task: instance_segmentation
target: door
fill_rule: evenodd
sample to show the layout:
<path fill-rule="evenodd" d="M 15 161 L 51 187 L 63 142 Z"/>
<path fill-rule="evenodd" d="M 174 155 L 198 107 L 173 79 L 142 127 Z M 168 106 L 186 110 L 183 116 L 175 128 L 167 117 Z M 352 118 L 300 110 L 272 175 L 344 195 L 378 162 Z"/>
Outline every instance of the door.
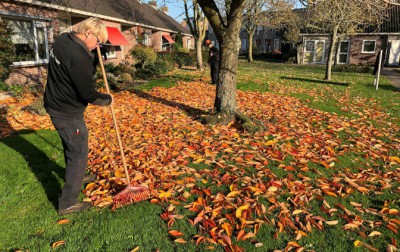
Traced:
<path fill-rule="evenodd" d="M 348 60 L 350 44 L 348 40 L 344 40 L 346 41 L 340 41 L 339 46 L 338 54 L 337 59 L 337 63 L 342 64 L 348 64 Z"/>
<path fill-rule="evenodd" d="M 400 65 L 400 40 L 392 40 L 388 42 L 390 43 L 390 44 L 389 51 L 388 65 L 392 66 L 396 66 Z"/>

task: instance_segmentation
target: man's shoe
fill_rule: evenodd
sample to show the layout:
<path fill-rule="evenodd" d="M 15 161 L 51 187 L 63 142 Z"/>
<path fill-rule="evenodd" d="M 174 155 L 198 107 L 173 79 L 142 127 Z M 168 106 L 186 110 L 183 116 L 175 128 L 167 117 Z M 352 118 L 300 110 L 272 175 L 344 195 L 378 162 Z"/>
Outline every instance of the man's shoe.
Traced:
<path fill-rule="evenodd" d="M 75 212 L 80 212 L 85 210 L 91 207 L 93 205 L 89 202 L 79 202 L 65 209 L 59 209 L 58 211 L 58 215 L 63 215 Z"/>
<path fill-rule="evenodd" d="M 92 182 L 96 180 L 97 176 L 96 174 L 90 174 L 88 175 L 87 175 L 84 177 L 83 182 L 84 184 Z"/>

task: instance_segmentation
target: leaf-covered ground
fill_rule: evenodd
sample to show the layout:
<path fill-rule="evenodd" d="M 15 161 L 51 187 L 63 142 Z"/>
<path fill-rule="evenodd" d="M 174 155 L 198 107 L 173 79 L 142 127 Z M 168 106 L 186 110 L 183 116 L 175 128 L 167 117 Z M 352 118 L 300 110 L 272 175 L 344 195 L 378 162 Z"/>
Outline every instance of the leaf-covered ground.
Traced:
<path fill-rule="evenodd" d="M 298 85 L 280 85 L 274 82 L 268 85 L 269 92 L 238 91 L 238 105 L 244 113 L 263 122 L 268 130 L 253 134 L 244 132 L 233 123 L 227 126 L 210 126 L 199 123 L 197 119 L 203 114 L 209 113 L 214 101 L 215 87 L 202 81 L 179 82 L 172 88 L 155 88 L 150 91 L 125 91 L 113 94 L 116 100 L 114 108 L 116 112 L 130 174 L 135 183 L 147 185 L 153 192 L 151 203 L 163 205 L 164 211 L 160 217 L 168 223 L 169 233 L 177 243 L 197 243 L 209 249 L 221 247 L 226 251 L 241 251 L 241 244 L 249 243 L 262 248 L 259 231 L 265 225 L 271 231 L 263 234 L 278 240 L 285 236 L 285 251 L 293 250 L 298 251 L 314 249 L 309 242 L 304 242 L 311 232 L 322 232 L 332 226 L 338 227 L 338 231 L 351 236 L 355 246 L 384 249 L 394 249 L 399 246 L 400 212 L 400 140 L 398 119 L 373 98 L 350 95 L 351 90 L 344 88 L 341 94 L 327 86 L 317 89 L 302 88 Z M 99 207 L 108 207 L 112 202 L 112 196 L 124 187 L 124 173 L 109 108 L 89 106 L 86 113 L 86 119 L 90 133 L 89 169 L 98 176 L 98 180 L 87 185 L 84 191 L 87 200 Z M 32 101 L 33 97 L 27 97 L 19 101 L 11 99 L 4 101 L 7 108 L 7 122 L 2 122 L 1 133 L 3 137 L 17 130 L 52 128 L 49 117 L 33 115 L 20 109 Z M 297 98 L 287 95 L 295 92 L 311 98 L 314 104 L 335 97 L 343 114 L 326 112 L 313 108 Z M 175 227 L 175 221 L 185 219 L 198 231 L 189 238 Z M 261 85 L 262 80 L 254 80 L 253 85 Z M 345 116 L 347 112 L 354 116 Z"/>

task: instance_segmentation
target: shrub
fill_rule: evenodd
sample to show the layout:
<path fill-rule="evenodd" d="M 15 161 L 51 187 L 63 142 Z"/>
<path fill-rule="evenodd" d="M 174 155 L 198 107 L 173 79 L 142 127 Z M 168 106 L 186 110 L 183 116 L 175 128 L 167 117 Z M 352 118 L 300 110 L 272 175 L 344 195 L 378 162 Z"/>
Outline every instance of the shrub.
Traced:
<path fill-rule="evenodd" d="M 142 69 L 146 67 L 145 66 L 153 63 L 156 61 L 157 55 L 155 51 L 151 48 L 147 47 L 137 46 L 131 50 L 131 54 L 133 58 L 137 60 L 140 64 L 140 66 Z"/>
<path fill-rule="evenodd" d="M 10 70 L 13 60 L 14 62 L 15 57 L 12 40 L 11 39 L 12 31 L 10 27 L 8 25 L 7 21 L 3 20 L 0 20 L 0 82 L 2 82 L 8 79 L 11 69 Z"/>
<path fill-rule="evenodd" d="M 164 74 L 174 69 L 174 64 L 172 61 L 160 59 L 153 64 L 149 66 L 149 70 L 150 70 L 155 73 L 153 74 L 159 75 Z"/>
<path fill-rule="evenodd" d="M 132 76 L 128 73 L 123 73 L 120 78 L 121 82 L 126 83 L 132 83 L 133 81 Z"/>
<path fill-rule="evenodd" d="M 332 67 L 332 71 L 337 72 L 346 72 L 363 73 L 372 73 L 372 70 L 369 65 L 365 64 L 363 65 L 337 65 Z"/>
<path fill-rule="evenodd" d="M 115 68 L 114 74 L 117 76 L 119 76 L 125 73 L 127 73 L 131 75 L 131 77 L 135 76 L 136 70 L 132 65 L 120 63 Z"/>
<path fill-rule="evenodd" d="M 187 50 L 183 48 L 179 48 L 178 50 L 174 51 L 173 52 L 173 57 L 176 64 L 178 64 L 179 69 L 180 68 L 185 65 L 186 66 L 191 65 L 192 63 L 192 58 L 190 54 Z"/>
<path fill-rule="evenodd" d="M 152 78 L 153 76 L 154 78 L 155 73 L 150 69 L 138 69 L 136 73 L 137 78 L 147 80 Z"/>
<path fill-rule="evenodd" d="M 9 93 L 14 97 L 18 99 L 23 97 L 28 91 L 29 93 L 29 88 L 28 86 L 20 85 L 10 85 L 8 89 Z"/>

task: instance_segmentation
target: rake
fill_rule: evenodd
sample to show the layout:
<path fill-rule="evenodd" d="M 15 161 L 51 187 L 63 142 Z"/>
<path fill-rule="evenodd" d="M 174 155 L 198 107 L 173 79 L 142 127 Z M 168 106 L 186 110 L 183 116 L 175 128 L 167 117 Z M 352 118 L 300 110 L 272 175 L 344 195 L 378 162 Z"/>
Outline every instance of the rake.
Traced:
<path fill-rule="evenodd" d="M 151 196 L 150 190 L 146 186 L 131 185 L 130 177 L 128 171 L 125 159 L 122 143 L 119 131 L 115 114 L 112 104 L 110 106 L 113 120 L 115 129 L 117 136 L 119 146 L 127 183 L 127 187 L 125 188 L 113 197 L 113 202 L 112 211 L 120 207 L 149 199 Z M 97 46 L 97 52 L 102 73 L 107 93 L 111 95 L 110 91 L 103 62 L 101 52 L 99 46 Z"/>

